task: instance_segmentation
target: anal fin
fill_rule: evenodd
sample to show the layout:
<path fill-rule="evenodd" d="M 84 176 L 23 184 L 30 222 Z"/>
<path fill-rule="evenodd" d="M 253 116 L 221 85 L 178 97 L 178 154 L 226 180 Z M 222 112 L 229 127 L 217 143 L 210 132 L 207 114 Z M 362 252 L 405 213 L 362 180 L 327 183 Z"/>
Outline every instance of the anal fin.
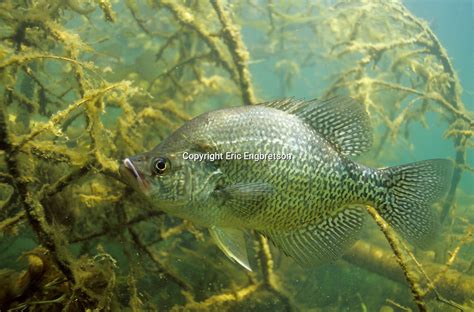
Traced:
<path fill-rule="evenodd" d="M 358 235 L 363 223 L 364 213 L 363 209 L 359 207 L 348 207 L 341 210 L 332 216 L 322 219 L 293 230 L 284 232 L 276 231 L 268 231 L 261 233 L 266 236 L 281 250 L 300 264 L 304 266 L 309 266 L 323 263 L 334 260 L 341 256 L 347 248 L 351 246 L 357 239 Z"/>
<path fill-rule="evenodd" d="M 224 253 L 228 257 L 232 260 L 238 263 L 251 272 L 252 270 L 249 264 L 247 252 L 246 243 L 243 231 L 237 229 L 227 228 L 223 228 L 215 226 L 212 226 L 209 230 L 210 233 L 217 245 Z"/>

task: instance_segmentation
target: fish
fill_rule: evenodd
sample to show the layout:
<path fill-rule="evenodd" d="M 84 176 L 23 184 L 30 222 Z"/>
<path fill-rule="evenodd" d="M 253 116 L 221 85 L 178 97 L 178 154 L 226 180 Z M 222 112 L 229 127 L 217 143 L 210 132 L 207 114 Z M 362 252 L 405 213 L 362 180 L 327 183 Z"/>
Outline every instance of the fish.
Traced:
<path fill-rule="evenodd" d="M 364 105 L 349 97 L 338 96 L 330 98 L 309 100 L 285 99 L 252 105 L 221 109 L 204 113 L 186 122 L 150 151 L 126 158 L 120 167 L 120 173 L 125 181 L 149 200 L 157 209 L 207 228 L 217 245 L 228 257 L 248 270 L 252 270 L 248 258 L 246 237 L 251 230 L 267 237 L 279 249 L 303 266 L 311 266 L 336 260 L 358 239 L 366 215 L 365 204 L 374 207 L 390 226 L 410 242 L 419 246 L 428 246 L 436 237 L 438 218 L 432 204 L 441 199 L 449 189 L 453 168 L 452 160 L 432 159 L 392 167 L 374 168 L 355 162 L 353 158 L 369 150 L 373 140 L 369 116 Z"/>

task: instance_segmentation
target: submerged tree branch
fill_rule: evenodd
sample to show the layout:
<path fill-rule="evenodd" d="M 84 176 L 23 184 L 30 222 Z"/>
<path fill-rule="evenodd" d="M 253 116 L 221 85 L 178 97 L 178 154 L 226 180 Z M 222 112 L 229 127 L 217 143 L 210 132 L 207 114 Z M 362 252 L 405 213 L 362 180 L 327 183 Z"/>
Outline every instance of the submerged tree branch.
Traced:
<path fill-rule="evenodd" d="M 416 304 L 420 312 L 428 311 L 424 298 L 423 293 L 418 284 L 415 280 L 413 273 L 408 269 L 407 263 L 403 256 L 403 253 L 400 247 L 398 240 L 388 224 L 386 222 L 373 207 L 367 206 L 368 211 L 377 224 L 387 240 L 392 250 L 396 260 L 402 271 L 409 285 Z"/>
<path fill-rule="evenodd" d="M 256 100 L 251 82 L 250 73 L 247 67 L 249 57 L 248 52 L 242 40 L 240 33 L 236 27 L 231 21 L 229 16 L 224 10 L 219 0 L 211 0 L 211 3 L 214 8 L 219 19 L 223 27 L 223 33 L 225 41 L 227 44 L 235 65 L 239 74 L 239 82 L 244 105 L 255 104 Z"/>

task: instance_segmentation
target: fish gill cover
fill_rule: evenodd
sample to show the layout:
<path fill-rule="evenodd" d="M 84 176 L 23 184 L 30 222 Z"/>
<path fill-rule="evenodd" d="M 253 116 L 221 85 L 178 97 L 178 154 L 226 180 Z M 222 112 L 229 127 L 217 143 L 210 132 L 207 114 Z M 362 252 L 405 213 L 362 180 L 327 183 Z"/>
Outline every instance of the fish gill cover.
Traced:
<path fill-rule="evenodd" d="M 472 178 L 473 115 L 463 104 L 461 83 L 448 53 L 427 22 L 416 17 L 399 1 L 208 1 L 12 1 L 0 2 L 0 250 L 0 310 L 64 311 L 115 310 L 312 310 L 319 311 L 358 310 L 468 310 L 474 308 L 474 286 L 472 189 L 460 187 L 461 178 Z M 122 182 L 118 172 L 120 160 L 152 148 L 191 117 L 211 109 L 251 104 L 299 93 L 309 98 L 347 95 L 364 105 L 374 129 L 374 147 L 357 160 L 374 168 L 402 160 L 415 150 L 410 141 L 425 127 L 444 129 L 423 139 L 445 146 L 456 165 L 446 198 L 432 208 L 439 213 L 442 226 L 436 243 L 425 250 L 410 246 L 396 235 L 374 208 L 365 207 L 375 222 L 367 222 L 361 238 L 338 262 L 308 269 L 297 265 L 261 236 L 253 236 L 254 248 L 249 251 L 255 270 L 247 273 L 220 253 L 205 229 L 163 214 Z"/>

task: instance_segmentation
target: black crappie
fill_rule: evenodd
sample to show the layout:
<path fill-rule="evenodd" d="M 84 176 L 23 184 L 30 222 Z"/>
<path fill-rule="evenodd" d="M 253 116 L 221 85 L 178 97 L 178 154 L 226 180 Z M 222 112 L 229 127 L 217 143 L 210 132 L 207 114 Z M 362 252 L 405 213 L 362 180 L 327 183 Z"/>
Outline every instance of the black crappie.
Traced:
<path fill-rule="evenodd" d="M 373 205 L 389 223 L 409 240 L 424 244 L 434 236 L 436 217 L 430 205 L 446 193 L 452 173 L 452 161 L 440 159 L 430 160 L 389 168 L 373 169 L 354 162 L 348 156 L 357 155 L 369 149 L 373 140 L 368 116 L 363 106 L 348 98 L 337 97 L 326 100 L 299 101 L 290 99 L 251 106 L 223 109 L 203 114 L 187 122 L 151 151 L 124 160 L 120 170 L 125 178 L 152 201 L 157 207 L 172 215 L 187 219 L 207 227 L 221 249 L 232 259 L 249 269 L 244 237 L 244 230 L 253 229 L 266 236 L 287 254 L 302 264 L 312 264 L 335 258 L 354 242 L 363 223 L 364 211 L 358 204 Z M 273 155 L 271 160 L 234 159 L 246 153 L 261 155 Z"/>

